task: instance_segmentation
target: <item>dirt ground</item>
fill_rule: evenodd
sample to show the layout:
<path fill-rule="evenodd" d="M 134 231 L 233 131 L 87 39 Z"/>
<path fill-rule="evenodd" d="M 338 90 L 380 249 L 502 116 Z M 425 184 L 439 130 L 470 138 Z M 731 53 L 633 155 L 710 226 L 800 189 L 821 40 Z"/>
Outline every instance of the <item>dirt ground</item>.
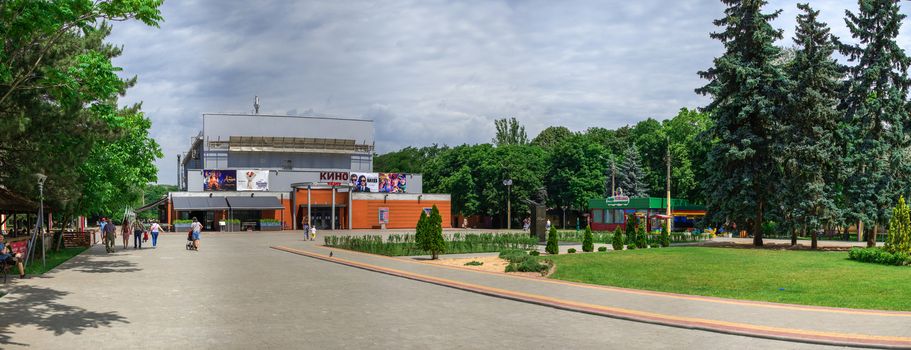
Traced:
<path fill-rule="evenodd" d="M 459 258 L 451 258 L 449 259 L 443 258 L 436 260 L 426 260 L 427 263 L 465 268 L 490 272 L 501 273 L 505 273 L 505 268 L 508 263 L 506 260 L 493 256 L 487 256 L 483 257 Z M 541 274 L 532 272 L 510 272 L 509 275 L 520 275 L 530 277 L 541 277 Z M 467 266 L 464 264 L 472 261 L 476 261 L 484 263 L 480 266 Z"/>

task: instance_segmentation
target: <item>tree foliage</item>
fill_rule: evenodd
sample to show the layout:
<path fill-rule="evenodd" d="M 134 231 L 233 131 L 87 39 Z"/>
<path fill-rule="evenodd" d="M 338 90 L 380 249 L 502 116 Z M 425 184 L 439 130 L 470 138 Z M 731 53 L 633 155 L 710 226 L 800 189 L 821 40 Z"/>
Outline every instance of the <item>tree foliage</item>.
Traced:
<path fill-rule="evenodd" d="M 525 127 L 520 124 L 515 117 L 509 118 L 510 119 L 504 118 L 495 120 L 496 135 L 492 141 L 495 146 L 516 145 L 526 145 L 529 141 L 525 131 Z"/>
<path fill-rule="evenodd" d="M 582 248 L 583 252 L 594 252 L 593 237 L 591 227 L 589 224 L 587 227 L 586 225 L 585 231 L 583 237 Z"/>
<path fill-rule="evenodd" d="M 727 7 L 724 17 L 713 22 L 722 29 L 709 35 L 723 43 L 725 53 L 714 60 L 714 66 L 698 74 L 710 82 L 696 92 L 713 98 L 705 110 L 710 113 L 713 123 L 707 135 L 715 141 L 708 157 L 709 174 L 703 184 L 708 195 L 706 203 L 716 222 L 732 221 L 739 227 L 751 227 L 755 245 L 763 245 L 761 227 L 771 199 L 769 194 L 774 192 L 774 185 L 779 177 L 773 153 L 772 141 L 776 137 L 774 125 L 786 110 L 788 79 L 778 61 L 782 51 L 773 43 L 782 37 L 782 32 L 769 24 L 781 12 L 762 13 L 766 1 L 753 1 L 721 0 Z"/>
<path fill-rule="evenodd" d="M 906 253 L 911 254 L 911 210 L 905 201 L 904 196 L 901 196 L 896 207 L 893 210 L 889 225 L 887 238 L 884 249 L 892 253 Z"/>
<path fill-rule="evenodd" d="M 555 226 L 551 226 L 550 230 L 548 233 L 545 250 L 546 253 L 550 254 L 555 255 L 559 254 L 558 237 L 557 231 Z"/>
<path fill-rule="evenodd" d="M 624 153 L 624 158 L 618 170 L 617 176 L 617 186 L 622 190 L 624 194 L 630 197 L 649 197 L 649 190 L 646 181 L 648 176 L 645 170 L 641 167 L 639 153 L 635 146 L 629 146 Z"/>
<path fill-rule="evenodd" d="M 37 196 L 34 173 L 46 174 L 45 193 L 48 204 L 64 215 L 101 213 L 108 215 L 136 201 L 144 185 L 155 180 L 156 171 L 152 161 L 162 155 L 158 145 L 148 137 L 149 121 L 140 111 L 140 105 L 118 108 L 118 97 L 137 82 L 135 78 L 123 79 L 116 74 L 121 70 L 110 61 L 121 54 L 121 48 L 103 42 L 112 30 L 106 21 L 138 20 L 155 27 L 161 18 L 158 8 L 162 2 L 151 0 L 123 1 L 75 1 L 3 1 L 0 6 L 0 119 L 0 184 L 24 194 Z"/>
<path fill-rule="evenodd" d="M 907 72 L 911 61 L 896 40 L 904 15 L 899 12 L 899 2 L 888 0 L 859 0 L 859 12 L 846 11 L 846 24 L 856 44 L 839 43 L 839 50 L 854 65 L 846 68 L 847 76 L 843 87 L 841 110 L 844 115 L 844 122 L 842 126 L 842 140 L 846 143 L 844 157 L 848 176 L 845 191 L 846 201 L 850 207 L 848 217 L 874 225 L 882 224 L 889 214 L 888 209 L 901 194 L 907 193 L 909 186 L 907 148 L 910 143 L 906 131 L 911 129 L 911 121 L 907 99 L 908 89 L 911 84 Z M 869 234 L 868 245 L 874 245 L 874 236 Z"/>

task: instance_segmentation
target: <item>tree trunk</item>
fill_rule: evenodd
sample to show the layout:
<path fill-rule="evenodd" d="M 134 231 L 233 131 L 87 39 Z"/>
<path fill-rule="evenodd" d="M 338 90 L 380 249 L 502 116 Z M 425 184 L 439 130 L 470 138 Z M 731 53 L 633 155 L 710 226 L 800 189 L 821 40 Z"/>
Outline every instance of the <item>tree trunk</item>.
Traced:
<path fill-rule="evenodd" d="M 565 206 L 562 210 L 563 215 L 562 218 L 562 229 L 565 229 L 566 218 L 565 213 L 566 215 L 566 210 Z"/>
<path fill-rule="evenodd" d="M 756 219 L 753 229 L 754 233 L 754 240 L 753 242 L 754 246 L 760 247 L 763 246 L 763 239 L 762 226 L 764 219 L 764 204 L 762 199 L 760 199 L 759 207 L 757 212 Z"/>
<path fill-rule="evenodd" d="M 818 246 L 818 229 L 814 229 L 812 232 L 812 239 L 811 248 L 815 250 Z"/>
<path fill-rule="evenodd" d="M 876 240 L 878 232 L 878 223 L 874 223 L 873 231 L 872 234 L 868 235 L 867 243 L 867 247 L 875 247 L 876 243 Z"/>
<path fill-rule="evenodd" d="M 797 244 L 797 232 L 796 227 L 792 226 L 791 229 L 791 246 L 796 246 Z"/>

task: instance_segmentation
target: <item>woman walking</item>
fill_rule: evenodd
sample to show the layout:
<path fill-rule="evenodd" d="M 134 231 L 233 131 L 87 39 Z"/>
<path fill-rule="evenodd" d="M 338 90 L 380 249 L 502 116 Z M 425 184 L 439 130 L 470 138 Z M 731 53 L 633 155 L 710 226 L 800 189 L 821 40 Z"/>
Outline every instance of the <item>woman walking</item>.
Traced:
<path fill-rule="evenodd" d="M 153 222 L 150 228 L 152 244 L 153 248 L 155 248 L 157 244 L 157 238 L 161 228 L 159 224 L 157 222 Z"/>
<path fill-rule="evenodd" d="M 201 229 L 202 231 L 202 226 L 194 216 L 191 226 L 193 242 L 195 250 L 198 251 L 199 247 L 200 235 Z"/>
<path fill-rule="evenodd" d="M 128 248 L 129 240 L 132 234 L 131 226 L 129 220 L 125 217 L 122 226 L 122 236 L 123 248 L 126 249 Z"/>

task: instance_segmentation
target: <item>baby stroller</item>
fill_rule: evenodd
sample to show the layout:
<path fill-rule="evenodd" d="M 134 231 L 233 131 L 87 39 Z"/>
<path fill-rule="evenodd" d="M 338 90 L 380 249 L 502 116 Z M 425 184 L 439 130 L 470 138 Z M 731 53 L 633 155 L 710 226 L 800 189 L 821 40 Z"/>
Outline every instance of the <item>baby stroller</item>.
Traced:
<path fill-rule="evenodd" d="M 195 250 L 195 248 L 193 238 L 193 233 L 191 230 L 188 234 L 187 239 L 186 249 L 189 250 Z"/>

